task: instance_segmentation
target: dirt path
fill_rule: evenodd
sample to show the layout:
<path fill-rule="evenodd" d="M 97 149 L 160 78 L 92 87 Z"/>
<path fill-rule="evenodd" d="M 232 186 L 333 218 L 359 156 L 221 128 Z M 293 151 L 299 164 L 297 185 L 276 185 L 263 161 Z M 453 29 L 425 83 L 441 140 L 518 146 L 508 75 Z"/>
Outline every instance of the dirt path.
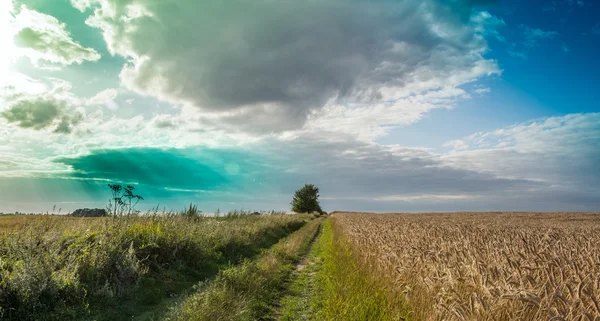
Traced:
<path fill-rule="evenodd" d="M 305 321 L 312 320 L 313 311 L 311 302 L 313 294 L 315 290 L 315 278 L 316 272 L 320 266 L 320 262 L 316 248 L 317 241 L 321 234 L 320 230 L 311 242 L 311 246 L 307 254 L 299 262 L 294 265 L 294 270 L 289 285 L 288 292 L 281 300 L 275 315 L 275 320 L 282 321 Z"/>
<path fill-rule="evenodd" d="M 123 317 L 123 321 L 125 319 L 136 321 L 155 320 L 163 320 L 170 310 L 183 303 L 191 296 L 203 291 L 210 283 L 214 281 L 220 271 L 231 266 L 239 266 L 246 260 L 250 260 L 258 258 L 265 251 L 273 247 L 278 243 L 274 243 L 269 246 L 262 248 L 261 251 L 252 256 L 245 257 L 232 265 L 225 265 L 221 266 L 211 274 L 203 278 L 199 278 L 189 282 L 185 282 L 185 286 L 183 286 L 177 291 L 171 291 L 161 298 L 161 300 L 151 306 L 146 306 L 143 310 L 139 310 L 135 315 L 128 315 Z M 280 238 L 278 242 L 298 231 L 296 230 Z"/>

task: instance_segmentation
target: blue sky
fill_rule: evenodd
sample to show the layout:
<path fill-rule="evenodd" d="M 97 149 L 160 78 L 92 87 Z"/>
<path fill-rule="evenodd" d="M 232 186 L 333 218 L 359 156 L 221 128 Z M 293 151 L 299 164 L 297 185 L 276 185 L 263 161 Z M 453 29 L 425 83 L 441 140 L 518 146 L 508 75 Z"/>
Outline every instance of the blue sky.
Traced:
<path fill-rule="evenodd" d="M 5 49 L 0 57 L 0 211 L 47 211 L 55 205 L 67 211 L 82 207 L 104 207 L 109 194 L 107 183 L 135 184 L 145 199 L 140 208 L 158 206 L 176 210 L 193 201 L 206 211 L 237 209 L 288 209 L 291 193 L 307 182 L 320 186 L 324 208 L 363 211 L 451 211 L 470 210 L 600 211 L 600 113 L 599 101 L 600 3 L 588 0 L 522 1 L 433 0 L 375 1 L 324 0 L 319 2 L 275 1 L 189 1 L 167 2 L 155 0 L 12 0 L 0 4 L 0 41 Z"/>
<path fill-rule="evenodd" d="M 469 135 L 473 132 L 508 126 L 517 123 L 550 116 L 559 116 L 571 113 L 598 112 L 600 108 L 597 102 L 600 98 L 600 91 L 596 90 L 599 80 L 600 61 L 596 58 L 600 50 L 600 32 L 598 14 L 600 10 L 600 3 L 593 1 L 572 2 L 566 1 L 499 1 L 486 7 L 490 12 L 503 20 L 506 25 L 498 30 L 504 41 L 489 36 L 490 51 L 487 56 L 497 60 L 500 67 L 503 71 L 501 77 L 483 79 L 477 82 L 493 90 L 486 94 L 460 103 L 459 108 L 449 111 L 443 110 L 431 113 L 420 122 L 410 126 L 399 128 L 389 135 L 380 139 L 382 143 L 400 142 L 410 146 L 420 146 L 412 138 L 403 139 L 403 136 L 420 136 L 419 132 L 428 131 L 428 135 L 421 138 L 433 148 L 446 142 L 451 131 L 456 139 Z M 557 34 L 551 38 L 538 40 L 535 46 L 529 47 L 525 45 L 526 38 L 523 26 Z M 439 130 L 439 126 L 443 126 L 447 130 Z M 569 51 L 563 50 L 564 45 Z"/>

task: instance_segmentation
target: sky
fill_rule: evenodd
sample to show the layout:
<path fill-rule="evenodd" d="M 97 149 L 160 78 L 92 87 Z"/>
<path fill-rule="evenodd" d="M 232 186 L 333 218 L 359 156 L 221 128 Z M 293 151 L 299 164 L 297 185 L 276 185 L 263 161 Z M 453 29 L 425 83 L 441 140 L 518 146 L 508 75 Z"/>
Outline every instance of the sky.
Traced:
<path fill-rule="evenodd" d="M 236 209 L 259 210 L 289 210 L 292 193 L 307 183 L 318 185 L 323 209 L 384 212 L 468 211 L 600 211 L 600 36 L 600 2 L 589 0 L 524 1 L 456 0 L 203 0 L 0 0 L 0 212 L 65 212 L 84 207 L 106 207 L 110 193 L 107 184 L 132 184 L 144 199 L 139 208 L 181 209 L 191 202 L 208 212 Z"/>

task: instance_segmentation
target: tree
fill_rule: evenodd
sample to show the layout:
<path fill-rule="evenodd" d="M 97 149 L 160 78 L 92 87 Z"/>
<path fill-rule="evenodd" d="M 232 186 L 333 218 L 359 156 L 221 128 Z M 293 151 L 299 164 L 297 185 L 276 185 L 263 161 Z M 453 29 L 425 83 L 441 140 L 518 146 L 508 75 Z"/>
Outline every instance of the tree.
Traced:
<path fill-rule="evenodd" d="M 291 203 L 292 207 L 292 211 L 299 213 L 308 213 L 317 212 L 322 213 L 318 198 L 319 198 L 319 188 L 312 184 L 305 184 L 305 186 L 295 192 L 293 199 Z"/>

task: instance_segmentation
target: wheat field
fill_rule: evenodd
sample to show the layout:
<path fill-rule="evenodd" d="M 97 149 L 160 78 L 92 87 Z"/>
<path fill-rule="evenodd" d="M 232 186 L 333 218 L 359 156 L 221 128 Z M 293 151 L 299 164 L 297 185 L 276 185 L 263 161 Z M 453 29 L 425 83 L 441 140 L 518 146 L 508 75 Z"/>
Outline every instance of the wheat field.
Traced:
<path fill-rule="evenodd" d="M 351 245 L 355 254 L 386 287 L 389 292 L 401 293 L 410 306 L 411 320 L 600 320 L 600 214 L 586 213 L 460 213 L 438 214 L 390 214 L 336 213 L 333 217 L 334 224 Z"/>

